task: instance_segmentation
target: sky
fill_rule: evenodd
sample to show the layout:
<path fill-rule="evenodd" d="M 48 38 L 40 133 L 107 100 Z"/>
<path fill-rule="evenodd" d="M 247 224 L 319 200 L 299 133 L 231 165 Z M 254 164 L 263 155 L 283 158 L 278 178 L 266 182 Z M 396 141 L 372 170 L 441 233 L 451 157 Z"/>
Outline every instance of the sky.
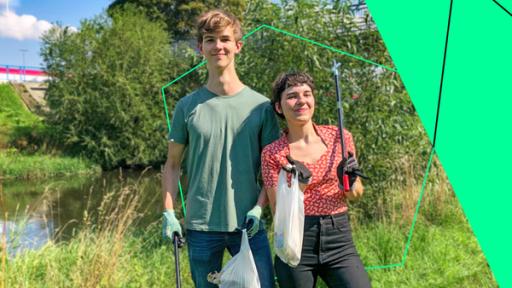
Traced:
<path fill-rule="evenodd" d="M 60 23 L 65 26 L 70 26 L 78 29 L 80 25 L 80 20 L 91 18 L 98 14 L 102 13 L 113 0 L 0 0 L 0 65 L 23 65 L 23 57 L 26 66 L 33 66 L 37 67 L 42 65 L 42 60 L 39 54 L 41 42 L 39 38 L 43 32 L 49 29 L 54 23 Z"/>

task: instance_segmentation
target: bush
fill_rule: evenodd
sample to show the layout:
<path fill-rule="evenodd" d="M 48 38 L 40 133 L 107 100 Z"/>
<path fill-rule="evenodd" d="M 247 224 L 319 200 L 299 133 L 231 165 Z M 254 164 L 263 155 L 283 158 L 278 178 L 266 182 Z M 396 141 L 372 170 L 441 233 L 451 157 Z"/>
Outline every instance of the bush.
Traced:
<path fill-rule="evenodd" d="M 62 28 L 53 28 L 43 38 L 42 54 L 48 73 L 52 75 L 47 92 L 48 104 L 51 110 L 47 116 L 48 124 L 53 127 L 60 141 L 74 154 L 81 154 L 109 169 L 119 166 L 148 165 L 161 160 L 164 156 L 166 143 L 162 109 L 159 94 L 161 85 L 165 84 L 167 68 L 170 64 L 170 50 L 162 24 L 151 22 L 129 7 L 114 13 L 111 19 L 101 16 L 81 22 L 81 31 L 74 33 Z"/>

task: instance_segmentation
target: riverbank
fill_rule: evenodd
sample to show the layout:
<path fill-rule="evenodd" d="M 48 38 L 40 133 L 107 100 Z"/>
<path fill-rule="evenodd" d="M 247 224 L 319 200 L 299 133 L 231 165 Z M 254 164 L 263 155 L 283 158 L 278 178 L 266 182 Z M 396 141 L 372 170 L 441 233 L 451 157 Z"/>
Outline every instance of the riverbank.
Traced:
<path fill-rule="evenodd" d="M 51 241 L 38 250 L 25 252 L 11 259 L 3 252 L 2 274 L 5 278 L 1 279 L 6 287 L 171 287 L 175 284 L 173 249 L 168 243 L 162 243 L 161 238 L 159 205 L 143 204 L 142 196 L 158 179 L 151 178 L 146 181 L 136 181 L 105 192 L 101 204 L 92 206 L 86 211 L 74 236 L 64 241 Z M 388 214 L 383 221 L 356 221 L 357 211 L 351 211 L 354 241 L 375 287 L 498 287 L 474 235 L 450 187 L 428 185 L 418 213 L 414 218 L 414 204 L 410 210 L 411 203 L 418 203 L 419 189 L 405 189 L 390 191 L 387 196 L 397 205 L 386 207 Z M 180 264 L 182 287 L 193 287 L 186 248 L 180 250 Z M 150 218 L 149 224 L 140 225 L 142 217 Z M 267 234 L 272 244 L 272 233 Z M 321 281 L 317 287 L 326 287 Z M 230 257 L 225 255 L 224 264 Z M 268 232 L 273 230 L 269 224 Z"/>
<path fill-rule="evenodd" d="M 101 171 L 101 167 L 91 162 L 84 159 L 68 157 L 44 155 L 24 155 L 16 151 L 3 150 L 5 151 L 0 151 L 0 177 L 7 179 L 38 179 L 50 177 L 73 175 L 98 175 Z"/>
<path fill-rule="evenodd" d="M 175 279 L 173 250 L 170 245 L 160 245 L 160 226 L 156 223 L 143 232 L 147 236 L 135 236 L 142 233 L 129 233 L 118 239 L 115 234 L 107 238 L 91 232 L 84 231 L 76 238 L 68 242 L 56 244 L 50 243 L 38 251 L 31 251 L 13 261 L 8 261 L 6 268 L 8 277 L 5 281 L 6 287 L 100 287 L 173 287 Z M 420 221 L 416 228 L 405 266 L 401 267 L 376 269 L 368 271 L 374 287 L 497 287 L 492 275 L 474 237 L 468 237 L 468 227 L 461 225 L 427 226 L 427 223 Z M 358 227 L 354 232 L 358 249 L 366 266 L 382 266 L 400 262 L 406 236 L 392 225 L 379 223 L 374 225 Z M 180 264 L 182 287 L 193 287 L 191 277 L 186 249 L 180 251 Z M 321 283 L 318 287 L 327 287 Z"/>
<path fill-rule="evenodd" d="M 40 147 L 45 145 L 36 145 L 30 141 L 37 141 L 44 142 L 44 140 L 37 139 L 46 128 L 41 117 L 30 112 L 11 86 L 7 84 L 0 84 L 0 178 L 7 179 L 31 179 L 78 174 L 98 174 L 102 169 L 97 165 L 84 159 L 62 156 L 57 156 L 46 152 L 44 148 Z"/>
<path fill-rule="evenodd" d="M 33 127 L 41 123 L 41 118 L 30 112 L 10 84 L 0 84 L 0 149 L 6 149 L 9 143 L 13 141 L 12 136 L 19 127 Z"/>

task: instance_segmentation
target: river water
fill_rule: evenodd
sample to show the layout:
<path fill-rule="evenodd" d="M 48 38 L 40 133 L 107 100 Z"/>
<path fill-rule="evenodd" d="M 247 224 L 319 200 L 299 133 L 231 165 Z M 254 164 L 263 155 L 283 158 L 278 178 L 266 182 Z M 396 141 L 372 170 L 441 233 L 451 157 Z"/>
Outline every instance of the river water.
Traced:
<path fill-rule="evenodd" d="M 94 214 L 107 194 L 120 190 L 124 187 L 138 183 L 142 216 L 137 225 L 143 226 L 159 220 L 161 208 L 161 185 L 159 174 L 155 171 L 118 171 L 105 172 L 97 176 L 70 176 L 52 179 L 36 180 L 4 180 L 1 189 L 2 198 L 1 204 L 0 237 L 6 241 L 8 254 L 14 256 L 28 249 L 38 249 L 51 240 L 58 241 L 69 239 L 83 225 L 86 210 L 88 215 Z"/>

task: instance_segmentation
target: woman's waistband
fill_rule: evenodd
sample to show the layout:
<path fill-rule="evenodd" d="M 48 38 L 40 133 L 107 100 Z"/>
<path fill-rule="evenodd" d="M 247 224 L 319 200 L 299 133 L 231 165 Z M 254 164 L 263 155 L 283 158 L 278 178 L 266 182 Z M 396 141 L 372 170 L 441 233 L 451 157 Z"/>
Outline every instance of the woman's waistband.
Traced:
<path fill-rule="evenodd" d="M 306 215 L 305 218 L 305 222 L 318 222 L 322 220 L 332 220 L 334 219 L 346 217 L 348 213 L 348 211 L 344 211 L 342 212 L 329 215 Z"/>

